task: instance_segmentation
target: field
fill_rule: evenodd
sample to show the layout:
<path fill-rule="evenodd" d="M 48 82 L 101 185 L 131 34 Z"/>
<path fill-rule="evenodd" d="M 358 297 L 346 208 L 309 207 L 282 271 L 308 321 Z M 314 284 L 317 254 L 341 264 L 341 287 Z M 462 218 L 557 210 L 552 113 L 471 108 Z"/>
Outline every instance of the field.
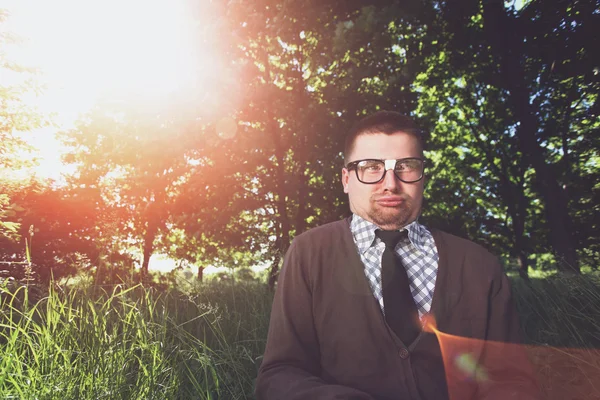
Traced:
<path fill-rule="evenodd" d="M 263 284 L 255 282 L 235 283 L 227 282 L 199 285 L 185 291 L 125 286 L 64 288 L 54 285 L 49 292 L 32 287 L 0 287 L 0 399 L 251 399 L 257 369 L 265 344 L 272 293 Z M 586 275 L 580 277 L 553 277 L 545 279 L 532 279 L 530 286 L 515 278 L 513 287 L 531 357 L 538 373 L 541 387 L 549 399 L 600 399 L 600 285 L 597 277 Z"/>

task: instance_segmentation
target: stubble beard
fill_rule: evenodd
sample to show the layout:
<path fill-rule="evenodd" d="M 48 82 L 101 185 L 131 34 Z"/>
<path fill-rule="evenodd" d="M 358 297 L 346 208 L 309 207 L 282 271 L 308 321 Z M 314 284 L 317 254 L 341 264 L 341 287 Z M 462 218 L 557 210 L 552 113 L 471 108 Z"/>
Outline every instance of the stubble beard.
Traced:
<path fill-rule="evenodd" d="M 367 213 L 368 219 L 381 228 L 387 230 L 396 230 L 401 229 L 412 222 L 417 217 L 413 214 L 416 206 L 414 200 L 414 199 L 404 193 L 391 192 L 389 193 L 401 197 L 403 201 L 396 207 L 385 207 L 378 204 L 377 200 L 385 196 L 385 194 L 376 194 L 371 197 L 371 206 Z"/>
<path fill-rule="evenodd" d="M 374 202 L 373 202 L 370 210 L 367 214 L 370 220 L 382 229 L 389 230 L 398 230 L 409 224 L 412 220 L 413 203 L 411 199 L 405 198 L 403 203 L 398 206 L 393 208 L 389 207 L 383 207 Z"/>
<path fill-rule="evenodd" d="M 418 206 L 413 198 L 403 193 L 391 192 L 390 194 L 398 195 L 402 197 L 403 202 L 398 207 L 384 207 L 378 204 L 377 200 L 386 195 L 383 194 L 373 194 L 370 199 L 370 208 L 357 208 L 351 200 L 350 207 L 352 212 L 373 223 L 382 229 L 387 230 L 398 230 L 413 222 L 420 215 L 420 208 L 415 216 L 414 210 Z"/>

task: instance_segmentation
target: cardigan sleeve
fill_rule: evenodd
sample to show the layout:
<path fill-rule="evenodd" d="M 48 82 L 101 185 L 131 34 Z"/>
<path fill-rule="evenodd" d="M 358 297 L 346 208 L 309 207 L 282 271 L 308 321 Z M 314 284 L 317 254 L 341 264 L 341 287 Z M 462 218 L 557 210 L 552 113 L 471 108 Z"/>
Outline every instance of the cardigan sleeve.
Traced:
<path fill-rule="evenodd" d="M 525 346 L 521 340 L 519 317 L 513 301 L 510 283 L 496 259 L 495 269 L 498 273 L 492 281 L 489 309 L 488 332 L 480 363 L 483 373 L 478 386 L 479 395 L 477 399 L 488 400 L 520 399 L 527 400 L 541 399 L 541 396 L 531 362 L 528 357 Z"/>
<path fill-rule="evenodd" d="M 312 246 L 302 246 L 295 239 L 286 255 L 279 279 L 273 303 L 267 341 L 263 361 L 259 369 L 256 385 L 256 396 L 258 400 L 374 400 L 370 395 L 356 389 L 339 385 L 329 384 L 320 378 L 320 354 L 318 337 L 313 317 L 313 302 L 307 267 L 301 260 L 311 259 L 307 255 Z"/>

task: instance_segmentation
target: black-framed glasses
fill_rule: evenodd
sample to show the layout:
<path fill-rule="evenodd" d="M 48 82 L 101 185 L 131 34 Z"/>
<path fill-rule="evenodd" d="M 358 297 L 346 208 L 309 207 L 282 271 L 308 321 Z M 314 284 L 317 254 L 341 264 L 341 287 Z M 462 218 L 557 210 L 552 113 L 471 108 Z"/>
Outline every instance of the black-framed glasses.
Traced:
<path fill-rule="evenodd" d="M 384 179 L 387 170 L 393 170 L 395 176 L 401 181 L 407 183 L 412 183 L 420 181 L 423 177 L 425 160 L 421 158 L 404 158 L 400 159 L 392 159 L 388 160 L 374 159 L 368 159 L 358 160 L 348 163 L 346 167 L 348 171 L 355 170 L 357 178 L 361 183 L 368 184 L 374 184 L 378 183 Z"/>

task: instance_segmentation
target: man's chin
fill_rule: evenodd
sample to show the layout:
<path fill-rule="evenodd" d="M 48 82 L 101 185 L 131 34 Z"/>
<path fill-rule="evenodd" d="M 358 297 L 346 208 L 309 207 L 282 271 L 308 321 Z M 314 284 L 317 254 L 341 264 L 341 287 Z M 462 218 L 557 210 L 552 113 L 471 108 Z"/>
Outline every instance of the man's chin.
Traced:
<path fill-rule="evenodd" d="M 399 229 L 407 225 L 409 222 L 410 217 L 404 210 L 393 209 L 383 212 L 379 212 L 375 214 L 371 215 L 371 220 L 378 226 L 383 229 L 388 230 L 394 230 Z"/>

